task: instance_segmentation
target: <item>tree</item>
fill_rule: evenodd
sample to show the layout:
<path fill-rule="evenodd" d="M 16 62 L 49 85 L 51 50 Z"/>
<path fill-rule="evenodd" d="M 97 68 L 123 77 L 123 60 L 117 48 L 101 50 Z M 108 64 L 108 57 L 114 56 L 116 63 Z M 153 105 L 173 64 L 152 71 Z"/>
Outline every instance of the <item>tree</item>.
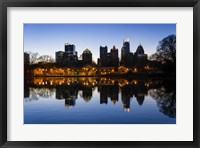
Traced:
<path fill-rule="evenodd" d="M 44 55 L 40 56 L 37 60 L 38 62 L 45 63 L 54 63 L 55 61 L 51 56 L 47 55 Z"/>
<path fill-rule="evenodd" d="M 31 51 L 28 52 L 30 60 L 30 64 L 32 65 L 37 63 L 37 58 L 38 60 L 39 53 L 35 52 L 29 52 Z"/>
<path fill-rule="evenodd" d="M 158 46 L 157 47 L 157 51 L 152 56 L 151 54 L 150 60 L 158 61 L 164 64 L 171 63 L 171 64 L 175 64 L 176 62 L 176 35 L 170 35 L 166 37 L 160 41 Z"/>
<path fill-rule="evenodd" d="M 171 118 L 175 118 L 176 116 L 176 88 L 173 86 L 177 86 L 174 84 L 175 82 L 174 80 L 170 80 L 168 81 L 163 82 L 163 86 L 160 86 L 162 87 L 156 89 L 152 89 L 150 94 L 152 98 L 156 100 L 157 104 L 158 108 L 159 106 L 159 111 L 163 113 L 169 117 Z"/>

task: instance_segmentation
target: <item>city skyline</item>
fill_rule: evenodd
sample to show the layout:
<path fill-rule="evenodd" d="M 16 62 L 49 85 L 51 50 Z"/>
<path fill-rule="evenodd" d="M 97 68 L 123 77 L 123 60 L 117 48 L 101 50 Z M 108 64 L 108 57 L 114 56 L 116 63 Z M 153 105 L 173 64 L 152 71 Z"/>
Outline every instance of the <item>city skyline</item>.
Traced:
<path fill-rule="evenodd" d="M 97 62 L 97 58 L 99 58 L 99 46 L 107 46 L 109 52 L 113 45 L 119 50 L 119 55 L 121 55 L 121 49 L 123 45 L 123 40 L 129 37 L 130 41 L 130 51 L 135 52 L 137 48 L 140 43 L 144 48 L 146 54 L 150 55 L 156 52 L 156 48 L 159 42 L 165 37 L 171 34 L 176 34 L 176 24 L 24 24 L 24 51 L 26 52 L 30 51 L 33 52 L 37 52 L 41 55 L 51 55 L 55 60 L 55 51 L 63 51 L 65 43 L 75 44 L 77 53 L 79 58 L 85 49 L 89 49 L 93 54 L 93 61 Z"/>

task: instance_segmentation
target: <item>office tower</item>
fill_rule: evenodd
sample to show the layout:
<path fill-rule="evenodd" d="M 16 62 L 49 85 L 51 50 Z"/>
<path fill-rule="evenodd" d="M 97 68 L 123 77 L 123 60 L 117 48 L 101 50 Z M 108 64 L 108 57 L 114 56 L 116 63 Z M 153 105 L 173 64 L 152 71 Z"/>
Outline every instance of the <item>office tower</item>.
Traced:
<path fill-rule="evenodd" d="M 124 51 L 123 54 L 127 54 L 130 53 L 130 40 L 128 39 L 124 39 L 123 43 L 123 47 L 122 47 Z"/>
<path fill-rule="evenodd" d="M 123 42 L 123 45 L 121 51 L 121 65 L 128 66 L 131 64 L 130 61 L 130 57 L 131 59 L 130 54 L 130 43 L 129 39 L 125 39 Z"/>
<path fill-rule="evenodd" d="M 77 65 L 78 59 L 77 52 L 75 50 L 75 45 L 66 43 L 64 46 L 65 50 L 64 52 L 62 51 L 60 51 L 56 52 L 56 62 L 57 66 L 64 67 L 75 67 Z"/>
<path fill-rule="evenodd" d="M 88 49 L 87 49 L 83 51 L 82 57 L 82 61 L 84 65 L 91 64 L 92 64 L 92 54 L 90 50 Z"/>
<path fill-rule="evenodd" d="M 64 52 L 63 51 L 59 51 L 55 53 L 55 54 L 56 59 L 55 57 L 56 61 L 57 66 L 63 66 L 63 58 Z"/>
<path fill-rule="evenodd" d="M 65 45 L 65 53 L 73 55 L 75 55 L 75 45 L 67 43 Z"/>
<path fill-rule="evenodd" d="M 145 54 L 143 46 L 140 44 L 137 48 L 136 52 L 135 53 L 136 61 L 136 65 L 139 69 L 143 69 L 147 62 L 147 54 Z"/>
<path fill-rule="evenodd" d="M 115 46 L 114 45 L 110 52 L 110 61 L 109 65 L 112 67 L 118 67 L 119 65 L 119 61 L 118 52 L 118 48 L 117 50 Z"/>
<path fill-rule="evenodd" d="M 144 50 L 142 45 L 141 44 L 137 47 L 136 54 L 139 55 L 144 55 Z"/>
<path fill-rule="evenodd" d="M 100 64 L 102 67 L 107 66 L 107 50 L 108 50 L 107 46 L 104 47 L 100 46 Z"/>

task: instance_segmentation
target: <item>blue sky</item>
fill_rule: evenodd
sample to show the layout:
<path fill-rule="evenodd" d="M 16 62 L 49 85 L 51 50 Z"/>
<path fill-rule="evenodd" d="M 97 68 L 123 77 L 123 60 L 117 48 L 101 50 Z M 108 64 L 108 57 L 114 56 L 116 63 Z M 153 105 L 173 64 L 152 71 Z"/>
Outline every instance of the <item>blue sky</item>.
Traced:
<path fill-rule="evenodd" d="M 109 52 L 114 44 L 119 50 L 119 58 L 121 54 L 121 48 L 123 43 L 123 39 L 128 38 L 130 39 L 130 44 L 131 52 L 135 52 L 138 45 L 141 44 L 148 55 L 155 53 L 158 42 L 162 40 L 165 37 L 172 34 L 176 34 L 176 24 L 24 24 L 24 51 L 38 52 L 40 56 L 41 55 L 49 55 L 55 58 L 55 51 L 64 51 L 64 44 L 66 43 L 75 44 L 77 53 L 79 57 L 86 48 L 92 51 L 93 55 L 94 62 L 99 56 L 99 46 L 108 46 Z"/>

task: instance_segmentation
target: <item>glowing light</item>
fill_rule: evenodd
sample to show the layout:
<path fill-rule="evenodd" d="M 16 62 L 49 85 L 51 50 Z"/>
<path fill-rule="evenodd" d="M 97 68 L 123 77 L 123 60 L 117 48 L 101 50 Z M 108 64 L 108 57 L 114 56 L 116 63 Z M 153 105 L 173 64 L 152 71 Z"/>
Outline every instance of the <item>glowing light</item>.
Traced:
<path fill-rule="evenodd" d="M 137 68 L 134 68 L 134 72 L 137 72 L 138 71 Z"/>
<path fill-rule="evenodd" d="M 132 82 L 136 85 L 137 84 L 137 80 L 135 80 Z"/>

